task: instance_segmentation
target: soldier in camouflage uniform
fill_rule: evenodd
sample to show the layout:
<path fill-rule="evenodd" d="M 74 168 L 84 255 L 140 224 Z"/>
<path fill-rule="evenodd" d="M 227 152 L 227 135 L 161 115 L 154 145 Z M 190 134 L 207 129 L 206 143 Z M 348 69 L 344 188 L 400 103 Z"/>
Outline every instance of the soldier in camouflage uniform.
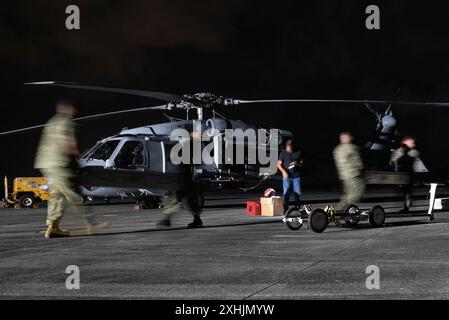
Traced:
<path fill-rule="evenodd" d="M 404 137 L 399 148 L 393 151 L 391 156 L 390 163 L 394 168 L 395 171 L 407 173 L 409 176 L 409 183 L 401 186 L 404 196 L 404 207 L 401 212 L 408 213 L 412 205 L 412 199 L 414 179 L 414 167 L 415 163 L 419 158 L 420 154 L 418 150 L 416 150 L 416 140 L 412 137 Z"/>
<path fill-rule="evenodd" d="M 65 213 L 69 206 L 78 211 L 84 211 L 80 207 L 83 201 L 82 197 L 79 193 L 75 182 L 76 176 L 74 165 L 75 158 L 79 155 L 75 133 L 75 126 L 73 119 L 76 110 L 72 103 L 67 101 L 61 101 L 57 103 L 57 113 L 49 121 L 44 129 L 37 152 L 35 163 L 35 168 L 40 170 L 48 179 L 50 187 L 50 197 L 48 203 L 46 238 L 61 237 L 65 237 L 70 235 L 68 231 L 62 230 L 58 227 Z"/>
<path fill-rule="evenodd" d="M 335 163 L 343 188 L 343 193 L 340 202 L 337 206 L 337 209 L 342 210 L 346 210 L 349 206 L 357 203 L 362 199 L 365 189 L 365 182 L 363 176 L 363 170 L 364 168 L 359 149 L 356 145 L 352 143 L 353 138 L 351 134 L 346 132 L 340 133 L 340 144 L 335 148 L 333 152 Z"/>
<path fill-rule="evenodd" d="M 171 190 L 166 190 L 166 192 L 162 199 L 163 212 L 165 216 L 157 225 L 161 227 L 171 227 L 171 220 L 174 214 L 182 208 L 191 213 L 194 219 L 193 222 L 189 223 L 187 227 L 190 228 L 199 228 L 203 226 L 202 220 L 200 217 L 202 204 L 202 200 L 200 195 L 200 191 L 198 187 L 194 182 L 193 169 L 193 141 L 202 137 L 192 131 L 189 141 L 179 142 L 189 148 L 190 152 L 189 151 L 190 156 L 189 163 L 182 163 L 181 165 L 182 175 L 178 184 L 171 187 Z"/>

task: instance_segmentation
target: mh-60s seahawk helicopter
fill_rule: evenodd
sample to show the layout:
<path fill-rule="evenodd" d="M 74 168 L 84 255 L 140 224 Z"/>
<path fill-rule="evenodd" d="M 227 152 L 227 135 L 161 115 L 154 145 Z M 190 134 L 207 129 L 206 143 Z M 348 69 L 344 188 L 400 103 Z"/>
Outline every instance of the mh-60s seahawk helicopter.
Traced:
<path fill-rule="evenodd" d="M 83 194 L 90 197 L 102 197 L 131 196 L 149 206 L 156 205 L 161 194 L 179 184 L 179 180 L 182 176 L 182 168 L 171 161 L 169 155 L 173 145 L 180 142 L 171 140 L 174 129 L 183 129 L 191 133 L 198 128 L 202 135 L 204 131 L 212 129 L 220 135 L 229 129 L 234 130 L 239 129 L 244 132 L 250 129 L 256 131 L 261 130 L 267 133 L 265 139 L 255 141 L 247 140 L 240 141 L 247 147 L 266 147 L 268 142 L 278 150 L 282 149 L 285 141 L 293 136 L 291 132 L 279 129 L 274 141 L 270 129 L 264 128 L 238 120 L 227 119 L 216 112 L 217 108 L 254 104 L 315 103 L 350 104 L 363 104 L 377 116 L 378 125 L 372 141 L 368 142 L 365 149 L 368 162 L 376 164 L 372 167 L 382 171 L 371 174 L 369 183 L 379 184 L 383 183 L 402 184 L 401 178 L 393 173 L 385 174 L 389 167 L 389 154 L 396 135 L 397 122 L 392 111 L 392 105 L 436 106 L 449 107 L 449 103 L 433 103 L 396 101 L 396 97 L 391 101 L 372 100 L 306 99 L 241 100 L 217 96 L 210 93 L 187 94 L 181 95 L 158 92 L 87 85 L 75 83 L 49 81 L 26 84 L 108 92 L 140 96 L 164 101 L 164 105 L 130 109 L 79 117 L 75 121 L 99 119 L 105 117 L 135 112 L 154 111 L 185 110 L 187 115 L 185 120 L 169 117 L 170 122 L 145 126 L 132 129 L 123 129 L 120 133 L 102 140 L 82 154 L 78 161 L 81 171 L 80 178 Z M 223 149 L 218 145 L 213 145 L 212 155 L 213 161 L 206 163 L 202 162 L 192 165 L 194 181 L 203 186 L 201 190 L 231 186 L 244 189 L 250 185 L 257 186 L 267 179 L 270 173 L 261 173 L 265 164 L 250 162 L 245 154 L 245 162 L 237 165 L 233 161 L 222 163 Z M 40 125 L 1 133 L 0 136 L 41 128 L 46 125 Z M 202 205 L 203 197 L 201 191 L 197 195 L 198 205 Z M 378 111 L 377 105 L 386 106 L 383 112 Z M 212 116 L 205 119 L 205 112 L 212 112 Z M 190 118 L 191 111 L 195 111 L 196 115 Z M 240 142 L 225 141 L 232 145 Z"/>

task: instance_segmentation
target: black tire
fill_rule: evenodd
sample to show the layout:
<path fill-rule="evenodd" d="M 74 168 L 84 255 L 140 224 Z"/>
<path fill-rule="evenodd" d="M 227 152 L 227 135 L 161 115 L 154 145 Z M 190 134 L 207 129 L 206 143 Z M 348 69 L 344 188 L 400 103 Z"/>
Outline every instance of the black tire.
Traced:
<path fill-rule="evenodd" d="M 359 222 L 359 221 L 358 217 L 349 214 L 353 213 L 358 212 L 360 211 L 358 207 L 354 205 L 352 205 L 346 209 L 346 213 L 351 216 L 349 216 L 345 217 L 345 224 L 349 227 L 353 228 L 357 226 Z"/>
<path fill-rule="evenodd" d="M 286 218 L 301 218 L 301 214 L 302 215 L 299 209 L 295 207 L 291 207 L 293 208 L 288 209 L 285 215 Z M 303 225 L 303 223 L 295 222 L 291 222 L 287 221 L 286 223 L 288 228 L 293 231 L 296 231 L 300 229 Z"/>
<path fill-rule="evenodd" d="M 385 210 L 380 206 L 376 206 L 372 208 L 369 214 L 369 223 L 374 227 L 380 227 L 384 224 L 386 215 L 385 212 Z"/>
<path fill-rule="evenodd" d="M 33 208 L 36 201 L 36 199 L 33 194 L 26 194 L 19 197 L 19 203 L 20 207 L 25 208 Z"/>
<path fill-rule="evenodd" d="M 316 233 L 321 233 L 327 228 L 328 224 L 328 216 L 326 212 L 324 210 L 320 209 L 317 209 L 313 210 L 309 217 L 309 226 L 311 230 L 312 230 Z"/>

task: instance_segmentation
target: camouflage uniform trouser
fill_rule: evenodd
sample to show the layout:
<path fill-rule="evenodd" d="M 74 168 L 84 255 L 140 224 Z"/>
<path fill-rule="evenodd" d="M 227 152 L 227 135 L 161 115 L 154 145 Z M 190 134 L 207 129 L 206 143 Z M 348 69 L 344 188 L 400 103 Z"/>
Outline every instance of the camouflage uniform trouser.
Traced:
<path fill-rule="evenodd" d="M 181 201 L 180 201 L 176 192 L 167 192 L 163 197 L 162 199 L 163 213 L 169 216 L 173 214 L 178 211 L 181 207 Z"/>
<path fill-rule="evenodd" d="M 410 183 L 405 185 L 401 186 L 401 189 L 403 193 L 404 197 L 404 208 L 409 209 L 411 208 L 413 200 L 412 196 L 413 192 L 413 184 L 411 181 Z"/>
<path fill-rule="evenodd" d="M 192 195 L 188 194 L 184 194 L 184 192 L 180 192 L 170 191 L 165 194 L 162 199 L 163 210 L 164 214 L 169 216 L 173 214 L 181 209 L 184 209 L 191 213 L 194 216 L 200 216 L 200 210 L 198 210 L 190 203 L 189 199 Z"/>
<path fill-rule="evenodd" d="M 356 177 L 342 180 L 343 190 L 343 194 L 338 205 L 336 209 L 345 210 L 351 205 L 353 205 L 361 201 L 365 190 L 365 182 L 363 177 Z"/>
<path fill-rule="evenodd" d="M 47 222 L 46 220 L 47 225 L 58 224 L 62 219 L 65 213 L 69 210 L 73 212 L 84 216 L 89 224 L 92 219 L 91 215 L 87 212 L 86 208 L 82 205 L 83 199 L 77 190 L 75 185 L 73 182 L 74 174 L 72 170 L 68 168 L 64 168 L 54 168 L 42 170 L 42 172 L 47 178 L 50 184 L 50 194 L 48 203 Z"/>

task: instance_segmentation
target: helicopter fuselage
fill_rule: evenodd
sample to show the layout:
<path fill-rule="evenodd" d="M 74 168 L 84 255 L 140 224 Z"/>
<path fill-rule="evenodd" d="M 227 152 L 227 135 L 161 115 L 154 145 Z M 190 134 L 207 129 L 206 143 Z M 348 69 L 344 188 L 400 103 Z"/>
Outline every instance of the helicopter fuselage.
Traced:
<path fill-rule="evenodd" d="M 214 129 L 219 134 L 224 134 L 225 130 L 239 130 L 243 132 L 250 130 L 267 130 L 244 122 L 219 118 L 211 118 L 203 121 L 195 120 L 182 120 L 130 129 L 125 128 L 118 134 L 102 140 L 81 155 L 78 161 L 80 169 L 80 182 L 83 194 L 92 197 L 125 197 L 142 198 L 148 196 L 158 196 L 181 185 L 184 178 L 182 165 L 173 163 L 171 159 L 171 149 L 180 141 L 173 141 L 172 133 L 179 128 L 191 132 L 198 128 L 203 135 L 206 130 Z M 234 164 L 231 160 L 228 164 L 218 160 L 218 155 L 222 154 L 222 145 L 213 145 L 213 158 L 211 162 L 203 161 L 192 164 L 191 168 L 195 183 L 201 185 L 202 189 L 218 189 L 224 186 L 243 186 L 261 179 L 260 171 L 261 163 L 248 163 L 246 156 L 244 163 Z M 276 150 L 282 146 L 285 140 L 293 135 L 289 132 L 284 130 L 278 130 L 279 134 L 275 142 Z M 251 140 L 242 142 L 247 146 L 251 145 Z"/>

